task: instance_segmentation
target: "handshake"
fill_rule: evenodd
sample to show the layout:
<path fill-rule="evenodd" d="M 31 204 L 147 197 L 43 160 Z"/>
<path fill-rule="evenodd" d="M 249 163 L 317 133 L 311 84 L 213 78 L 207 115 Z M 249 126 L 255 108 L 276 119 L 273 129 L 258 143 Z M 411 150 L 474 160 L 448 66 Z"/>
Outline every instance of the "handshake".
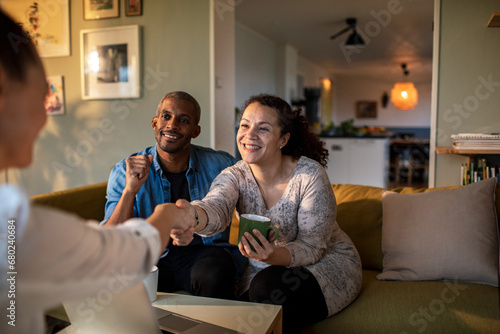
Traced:
<path fill-rule="evenodd" d="M 158 230 L 162 241 L 163 250 L 168 244 L 171 237 L 173 241 L 173 245 L 180 246 L 186 246 L 193 240 L 195 228 L 198 224 L 198 210 L 204 211 L 200 209 L 197 209 L 187 201 L 179 198 L 176 203 L 168 203 L 157 205 L 152 215 L 148 218 L 146 220 Z"/>

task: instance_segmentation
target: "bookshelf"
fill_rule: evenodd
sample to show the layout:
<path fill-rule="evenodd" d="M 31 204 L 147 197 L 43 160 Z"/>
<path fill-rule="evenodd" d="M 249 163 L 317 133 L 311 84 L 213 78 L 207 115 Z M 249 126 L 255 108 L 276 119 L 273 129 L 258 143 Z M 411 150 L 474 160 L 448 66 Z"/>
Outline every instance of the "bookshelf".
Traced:
<path fill-rule="evenodd" d="M 436 147 L 436 154 L 451 154 L 467 156 L 467 164 L 465 167 L 466 172 L 464 172 L 464 165 L 462 165 L 461 178 L 465 181 L 461 184 L 468 184 L 467 177 L 467 169 L 469 165 L 474 171 L 474 162 L 475 164 L 475 168 L 480 168 L 475 170 L 481 170 L 481 165 L 478 164 L 479 159 L 475 161 L 478 155 L 482 156 L 487 155 L 500 155 L 500 149 L 456 149 L 453 147 Z M 498 164 L 494 164 L 496 165 L 494 174 L 498 177 L 498 173 L 500 173 L 500 169 L 498 168 Z M 489 176 L 489 167 L 483 170 L 485 174 L 487 170 Z M 483 166 L 485 166 L 485 161 L 486 160 L 482 159 Z M 477 182 L 476 180 L 471 182 Z M 463 178 L 465 174 L 465 179 Z M 481 174 L 479 180 L 482 176 Z"/>

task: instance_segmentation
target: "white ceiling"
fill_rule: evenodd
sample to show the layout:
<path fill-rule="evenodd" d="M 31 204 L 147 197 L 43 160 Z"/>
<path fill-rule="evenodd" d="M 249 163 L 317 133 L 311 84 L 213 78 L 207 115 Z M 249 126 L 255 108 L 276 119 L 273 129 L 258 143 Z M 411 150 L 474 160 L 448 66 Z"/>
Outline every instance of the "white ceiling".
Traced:
<path fill-rule="evenodd" d="M 433 22 L 434 0 L 284 0 L 232 0 L 235 10 L 236 21 L 241 24 L 279 43 L 288 43 L 298 50 L 299 55 L 335 73 L 359 73 L 374 76 L 391 73 L 402 73 L 401 64 L 406 61 L 412 80 L 422 74 L 428 78 L 431 71 L 433 37 L 432 26 Z M 351 32 L 348 32 L 333 40 L 329 37 L 344 28 L 348 17 L 357 18 L 357 30 L 365 40 L 365 47 L 354 50 L 346 49 L 343 45 Z"/>

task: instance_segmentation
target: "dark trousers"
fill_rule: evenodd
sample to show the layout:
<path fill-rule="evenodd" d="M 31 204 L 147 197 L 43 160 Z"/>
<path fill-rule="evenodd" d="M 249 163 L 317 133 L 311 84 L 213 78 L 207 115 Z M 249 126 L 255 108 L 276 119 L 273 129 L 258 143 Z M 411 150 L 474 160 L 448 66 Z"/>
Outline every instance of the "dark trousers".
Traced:
<path fill-rule="evenodd" d="M 160 259 L 157 265 L 159 269 L 158 286 L 158 291 L 167 292 L 173 292 L 181 290 L 186 291 L 194 295 L 199 296 L 227 299 L 235 299 L 235 265 L 231 256 L 223 247 L 199 245 L 191 246 L 170 246 L 168 256 Z"/>
<path fill-rule="evenodd" d="M 328 316 L 328 309 L 321 288 L 313 275 L 306 269 L 302 267 L 291 268 L 279 266 L 270 266 L 259 272 L 253 279 L 247 292 L 243 294 L 241 298 L 253 302 L 269 304 L 281 305 L 283 309 L 283 333 L 300 333 L 300 328 L 324 319 Z"/>

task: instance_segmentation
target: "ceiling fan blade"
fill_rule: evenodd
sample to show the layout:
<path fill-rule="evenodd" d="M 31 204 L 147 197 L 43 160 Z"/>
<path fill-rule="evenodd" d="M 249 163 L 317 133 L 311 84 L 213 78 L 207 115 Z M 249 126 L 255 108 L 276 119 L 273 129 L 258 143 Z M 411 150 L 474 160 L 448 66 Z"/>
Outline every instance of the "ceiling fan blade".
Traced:
<path fill-rule="evenodd" d="M 334 39 L 345 33 L 354 27 L 351 26 L 349 26 L 347 27 L 335 34 L 330 37 L 330 39 Z"/>

